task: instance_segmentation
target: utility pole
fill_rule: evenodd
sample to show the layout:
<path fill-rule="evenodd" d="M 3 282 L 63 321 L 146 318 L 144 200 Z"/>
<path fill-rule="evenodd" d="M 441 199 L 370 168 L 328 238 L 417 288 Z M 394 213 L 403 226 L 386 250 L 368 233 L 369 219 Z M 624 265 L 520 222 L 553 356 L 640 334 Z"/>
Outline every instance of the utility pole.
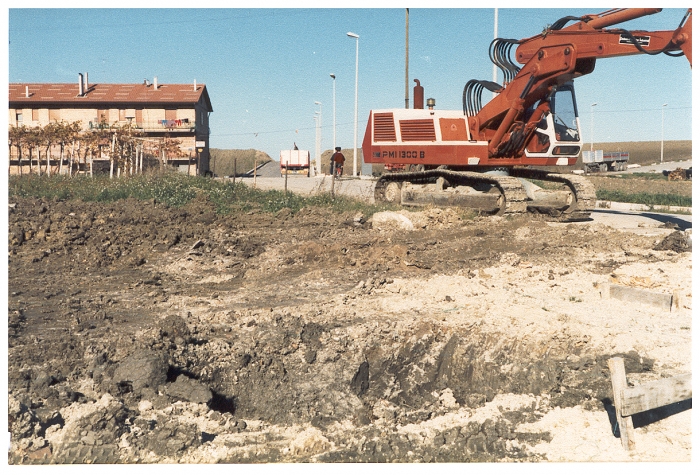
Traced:
<path fill-rule="evenodd" d="M 405 21 L 405 108 L 409 110 L 409 10 L 410 9 L 406 8 Z"/>
<path fill-rule="evenodd" d="M 667 103 L 664 103 L 661 107 L 661 116 L 662 120 L 661 121 L 661 149 L 660 162 L 663 163 L 664 157 L 664 109 L 667 105 Z"/>
<path fill-rule="evenodd" d="M 321 175 L 321 164 L 322 142 L 322 103 L 318 101 L 314 101 L 315 105 L 319 105 L 319 111 L 317 112 L 318 116 L 317 139 L 317 170 L 316 168 L 317 175 Z"/>
<path fill-rule="evenodd" d="M 353 176 L 356 177 L 358 176 L 357 167 L 357 146 L 358 112 L 358 77 L 359 55 L 359 35 L 348 31 L 347 36 L 356 39 L 356 47 L 355 82 L 355 95 L 354 118 L 354 137 L 353 160 Z"/>
<path fill-rule="evenodd" d="M 494 41 L 498 36 L 498 8 L 494 8 Z M 493 82 L 495 83 L 499 82 L 497 80 L 498 77 L 497 72 L 497 67 L 495 63 L 493 65 Z M 493 92 L 492 95 L 495 98 L 497 94 L 496 92 Z"/>

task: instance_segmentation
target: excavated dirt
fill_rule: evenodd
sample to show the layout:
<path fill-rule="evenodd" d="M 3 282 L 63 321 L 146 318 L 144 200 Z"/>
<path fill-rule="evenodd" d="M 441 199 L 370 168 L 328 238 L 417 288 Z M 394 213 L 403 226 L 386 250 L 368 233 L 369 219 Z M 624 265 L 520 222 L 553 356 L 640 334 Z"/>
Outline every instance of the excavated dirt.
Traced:
<path fill-rule="evenodd" d="M 477 218 L 470 221 L 451 209 L 402 213 L 416 229 L 406 230 L 368 216 L 338 215 L 323 209 L 218 216 L 204 199 L 181 209 L 128 200 L 111 204 L 9 199 L 8 356 L 10 464 L 128 463 L 351 462 L 636 461 L 689 461 L 691 457 L 690 400 L 634 416 L 637 451 L 624 452 L 616 428 L 607 358 L 623 355 L 630 384 L 634 385 L 691 371 L 691 255 L 682 239 L 639 235 L 589 223 L 552 224 L 530 219 Z M 602 297 L 609 282 L 681 296 L 680 305 L 671 309 Z"/>

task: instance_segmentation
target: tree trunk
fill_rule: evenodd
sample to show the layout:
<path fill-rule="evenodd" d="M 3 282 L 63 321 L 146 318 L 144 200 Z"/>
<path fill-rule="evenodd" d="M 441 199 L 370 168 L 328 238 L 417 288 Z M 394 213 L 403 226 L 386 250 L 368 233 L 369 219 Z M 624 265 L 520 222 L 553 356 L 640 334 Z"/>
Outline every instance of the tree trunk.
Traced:
<path fill-rule="evenodd" d="M 51 177 L 50 160 L 51 155 L 50 150 L 50 144 L 47 148 L 46 153 L 46 166 L 47 176 Z"/>
<path fill-rule="evenodd" d="M 64 150 L 64 143 L 61 143 L 60 150 L 60 158 L 58 171 L 59 175 L 62 174 L 63 170 Z"/>
<path fill-rule="evenodd" d="M 114 178 L 113 177 L 114 163 L 113 157 L 114 157 L 115 144 L 116 138 L 116 134 L 113 135 L 113 136 L 110 154 L 110 179 Z"/>

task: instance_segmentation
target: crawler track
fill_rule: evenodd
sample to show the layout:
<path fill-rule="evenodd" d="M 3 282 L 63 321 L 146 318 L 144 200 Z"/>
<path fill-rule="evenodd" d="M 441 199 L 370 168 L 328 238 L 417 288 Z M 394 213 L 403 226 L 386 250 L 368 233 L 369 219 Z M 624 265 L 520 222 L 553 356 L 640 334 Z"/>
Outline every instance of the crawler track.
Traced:
<path fill-rule="evenodd" d="M 503 205 L 495 214 L 500 215 L 511 215 L 528 213 L 543 215 L 549 220 L 567 222 L 588 219 L 595 204 L 595 190 L 591 183 L 584 178 L 571 175 L 555 174 L 532 169 L 516 168 L 510 170 L 510 176 L 496 176 L 475 172 L 438 169 L 423 171 L 403 172 L 384 174 L 378 181 L 375 188 L 375 201 L 401 203 L 401 188 L 405 182 L 417 185 L 434 183 L 443 178 L 451 187 L 468 186 L 474 188 L 482 188 L 486 185 L 495 186 L 504 198 Z M 541 206 L 532 201 L 528 201 L 527 194 L 519 178 L 561 183 L 566 185 L 574 196 L 572 204 L 564 210 Z"/>
<path fill-rule="evenodd" d="M 526 179 L 536 179 L 544 181 L 555 182 L 564 184 L 568 186 L 574 194 L 575 199 L 572 206 L 560 213 L 553 213 L 549 215 L 556 220 L 565 222 L 586 220 L 590 218 L 591 211 L 595 208 L 596 198 L 595 188 L 591 182 L 584 177 L 568 174 L 566 175 L 562 174 L 548 173 L 540 170 L 519 168 L 515 168 L 511 170 L 511 175 Z"/>

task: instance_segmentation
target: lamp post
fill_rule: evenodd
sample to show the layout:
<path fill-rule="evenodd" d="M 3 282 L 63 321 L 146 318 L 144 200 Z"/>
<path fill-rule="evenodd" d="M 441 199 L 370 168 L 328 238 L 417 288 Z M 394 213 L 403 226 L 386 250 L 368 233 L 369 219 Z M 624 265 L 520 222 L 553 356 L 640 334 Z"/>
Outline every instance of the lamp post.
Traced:
<path fill-rule="evenodd" d="M 321 156 L 322 144 L 321 146 L 322 140 L 322 103 L 318 101 L 314 101 L 315 105 L 319 105 L 318 117 L 318 127 L 317 132 L 318 136 L 317 141 L 318 154 L 317 163 L 317 174 L 320 175 L 321 173 Z"/>
<path fill-rule="evenodd" d="M 348 31 L 347 36 L 357 39 L 356 40 L 356 60 L 355 83 L 355 95 L 354 118 L 354 137 L 353 160 L 353 176 L 357 176 L 357 139 L 358 117 L 358 75 L 359 53 L 359 35 Z"/>
<path fill-rule="evenodd" d="M 596 105 L 597 107 L 597 103 L 592 103 L 590 107 L 591 107 L 591 129 L 590 134 L 591 136 L 590 141 L 591 139 L 590 149 L 592 153 L 593 151 L 593 125 L 594 123 L 593 116 L 594 118 L 593 109 Z"/>
<path fill-rule="evenodd" d="M 320 137 L 319 126 L 320 118 L 317 111 L 314 115 L 316 137 L 315 140 L 315 157 L 317 167 L 315 168 L 320 171 L 320 140 L 319 135 Z"/>
<path fill-rule="evenodd" d="M 661 125 L 661 153 L 660 162 L 663 163 L 664 155 L 664 109 L 667 105 L 667 103 L 664 103 L 661 107 L 661 118 L 662 116 Z"/>
<path fill-rule="evenodd" d="M 330 76 L 333 80 L 333 150 L 335 153 L 336 141 L 336 90 L 335 81 L 336 77 L 334 73 L 331 73 Z"/>

